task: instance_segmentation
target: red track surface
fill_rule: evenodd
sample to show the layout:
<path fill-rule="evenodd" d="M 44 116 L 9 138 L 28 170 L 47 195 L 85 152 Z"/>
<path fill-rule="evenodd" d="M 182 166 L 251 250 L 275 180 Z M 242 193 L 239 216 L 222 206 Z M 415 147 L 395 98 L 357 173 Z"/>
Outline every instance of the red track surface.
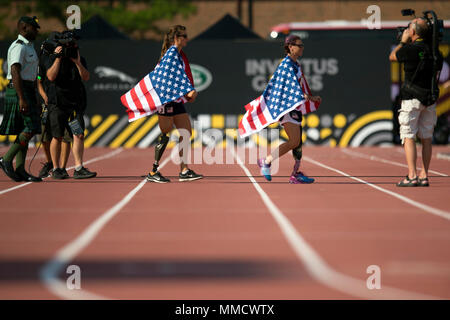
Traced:
<path fill-rule="evenodd" d="M 399 298 L 410 299 L 419 294 L 450 299 L 450 219 L 433 214 L 365 184 L 315 164 L 319 162 L 387 190 L 440 210 L 449 215 L 450 161 L 435 158 L 437 152 L 450 152 L 450 147 L 434 147 L 431 169 L 447 176 L 431 173 L 431 188 L 398 188 L 394 185 L 406 172 L 406 168 L 353 155 L 345 151 L 377 157 L 403 164 L 405 160 L 400 148 L 363 148 L 346 150 L 306 146 L 303 153 L 314 162 L 303 160 L 302 169 L 317 180 L 313 185 L 291 185 L 287 183 L 292 166 L 291 155 L 281 158 L 280 170 L 269 183 L 259 176 L 257 166 L 246 161 L 246 165 L 262 189 L 300 235 L 334 272 L 359 279 L 364 285 L 370 274 L 366 273 L 367 266 L 376 265 L 381 268 L 381 289 L 354 294 L 344 284 L 314 276 L 306 266 L 317 266 L 310 254 L 306 260 L 299 258 L 252 183 L 239 165 L 191 165 L 193 169 L 205 175 L 205 179 L 193 182 L 177 182 L 178 167 L 170 161 L 160 172 L 172 178 L 171 184 L 145 184 L 126 205 L 111 217 L 85 247 L 64 263 L 77 265 L 81 268 L 81 290 L 56 291 L 44 285 L 44 279 L 40 273 L 60 249 L 75 240 L 95 221 L 118 203 L 141 182 L 153 159 L 153 150 L 127 149 L 114 156 L 88 164 L 87 168 L 99 172 L 98 178 L 81 181 L 72 179 L 61 181 L 47 179 L 42 183 L 30 184 L 0 195 L 0 299 L 50 299 L 86 297 L 88 293 L 111 299 L 354 299 L 369 298 L 373 291 L 377 291 L 375 298 L 389 298 L 389 287 L 403 290 Z M 86 150 L 86 160 L 111 153 L 111 149 L 90 148 Z M 0 172 L 0 192 L 17 185 Z M 68 276 L 63 264 L 59 277 L 64 286 Z M 31 171 L 36 174 L 40 165 L 36 160 Z"/>

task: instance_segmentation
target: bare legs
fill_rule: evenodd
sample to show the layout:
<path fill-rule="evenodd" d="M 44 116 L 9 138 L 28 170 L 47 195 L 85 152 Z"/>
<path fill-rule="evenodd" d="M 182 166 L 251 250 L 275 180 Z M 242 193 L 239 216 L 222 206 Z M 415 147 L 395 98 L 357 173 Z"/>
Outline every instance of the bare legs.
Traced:
<path fill-rule="evenodd" d="M 192 131 L 189 116 L 187 113 L 183 113 L 171 117 L 167 116 L 158 115 L 159 119 L 159 126 L 162 134 L 169 134 L 175 125 L 176 128 L 180 130 L 182 129 L 189 133 L 189 139 Z M 181 159 L 180 168 L 180 172 L 186 171 L 188 168 L 186 161 L 183 161 L 183 148 L 180 148 L 180 152 L 179 154 Z M 180 135 L 179 143 L 181 144 L 183 140 L 183 135 Z"/>
<path fill-rule="evenodd" d="M 432 153 L 432 138 L 421 139 L 422 145 L 422 168 L 419 175 L 417 173 L 416 160 L 417 162 L 417 150 L 416 146 L 415 139 L 411 138 L 404 138 L 404 145 L 406 161 L 408 166 L 408 175 L 409 179 L 414 179 L 417 177 L 420 179 L 428 178 L 428 174 L 429 166 L 431 161 Z M 406 178 L 403 182 L 407 183 Z"/>
<path fill-rule="evenodd" d="M 283 126 L 288 136 L 288 140 L 280 145 L 277 153 L 273 153 L 267 156 L 265 160 L 266 164 L 270 164 L 274 160 L 282 156 L 291 150 L 295 148 L 300 144 L 301 134 L 300 126 L 289 122 L 285 122 Z"/>

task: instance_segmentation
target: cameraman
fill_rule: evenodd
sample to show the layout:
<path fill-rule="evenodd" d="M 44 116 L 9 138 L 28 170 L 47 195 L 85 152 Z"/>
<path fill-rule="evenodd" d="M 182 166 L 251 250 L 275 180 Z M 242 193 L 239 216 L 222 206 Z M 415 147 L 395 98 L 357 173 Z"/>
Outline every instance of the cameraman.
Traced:
<path fill-rule="evenodd" d="M 54 49 L 54 53 L 48 57 L 45 63 L 46 75 L 49 81 L 54 82 L 56 95 L 56 105 L 49 107 L 49 115 L 48 115 L 52 138 L 50 146 L 50 152 L 54 168 L 52 174 L 53 179 L 63 179 L 67 177 L 60 166 L 61 142 L 64 135 L 64 130 L 69 127 L 73 134 L 73 151 L 75 163 L 75 171 L 73 177 L 77 179 L 91 178 L 96 176 L 96 172 L 92 172 L 83 167 L 84 139 L 84 123 L 83 114 L 86 107 L 86 93 L 82 81 L 88 81 L 90 76 L 85 59 L 81 57 L 78 46 L 73 38 L 68 42 L 64 42 L 60 40 L 58 46 Z M 70 37 L 70 32 L 66 32 L 62 34 L 64 38 Z"/>
<path fill-rule="evenodd" d="M 46 161 L 39 173 L 39 178 L 44 178 L 48 176 L 53 168 L 53 164 L 50 152 L 50 144 L 52 139 L 51 130 L 48 119 L 48 113 L 49 105 L 56 105 L 56 95 L 54 82 L 50 82 L 46 76 L 46 70 L 44 64 L 50 53 L 45 49 L 45 41 L 40 50 L 38 72 L 37 86 L 39 94 L 38 98 L 42 107 L 42 113 L 41 117 L 42 127 L 42 133 L 41 142 L 45 155 Z M 65 168 L 67 163 L 70 152 L 71 144 L 74 141 L 71 134 L 66 127 L 64 131 L 64 136 L 62 142 L 62 146 L 60 166 L 65 176 L 69 178 L 69 176 Z M 56 36 L 58 37 L 59 32 L 54 32 L 47 40 L 54 41 Z"/>
<path fill-rule="evenodd" d="M 433 72 L 433 60 L 431 51 L 432 47 L 426 42 L 429 42 L 430 27 L 425 19 L 421 18 L 416 18 L 409 24 L 408 28 L 403 31 L 400 44 L 392 51 L 389 57 L 390 61 L 397 61 L 404 64 L 405 78 L 405 82 L 401 89 L 401 108 L 399 112 L 400 133 L 400 137 L 404 146 L 406 158 L 408 166 L 408 175 L 396 185 L 399 187 L 412 187 L 421 186 L 425 187 L 429 186 L 428 175 L 428 169 L 430 164 L 432 152 L 432 142 L 433 130 L 436 123 L 436 118 L 435 102 L 428 98 L 431 94 L 431 86 L 432 78 L 436 76 Z M 417 175 L 416 163 L 417 154 L 415 141 L 416 135 L 421 139 L 422 147 L 422 169 L 419 175 Z M 416 90 L 411 90 L 412 86 Z"/>

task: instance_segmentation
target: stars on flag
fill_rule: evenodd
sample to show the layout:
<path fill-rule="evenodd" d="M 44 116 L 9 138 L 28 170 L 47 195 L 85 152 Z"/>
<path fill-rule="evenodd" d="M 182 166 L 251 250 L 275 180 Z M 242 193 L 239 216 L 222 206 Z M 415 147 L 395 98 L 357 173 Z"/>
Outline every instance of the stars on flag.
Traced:
<path fill-rule="evenodd" d="M 276 118 L 286 110 L 291 108 L 303 99 L 303 93 L 296 77 L 296 69 L 289 57 L 286 57 L 282 62 L 270 81 L 266 89 L 262 94 L 273 117 Z M 293 77 L 296 80 L 292 80 Z"/>

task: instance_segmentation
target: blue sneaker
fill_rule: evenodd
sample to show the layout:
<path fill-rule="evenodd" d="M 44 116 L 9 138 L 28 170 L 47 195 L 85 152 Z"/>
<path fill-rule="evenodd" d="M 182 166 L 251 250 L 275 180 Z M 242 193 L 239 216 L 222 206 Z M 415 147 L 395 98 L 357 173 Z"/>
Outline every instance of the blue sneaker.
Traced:
<path fill-rule="evenodd" d="M 305 175 L 300 171 L 290 177 L 289 183 L 294 184 L 309 184 L 314 182 L 315 180 L 312 178 L 308 177 Z"/>
<path fill-rule="evenodd" d="M 260 160 L 259 158 L 257 163 L 261 170 L 261 175 L 262 175 L 267 179 L 265 180 L 271 181 L 272 179 L 270 171 L 270 164 L 266 164 L 264 158 L 261 158 Z"/>

